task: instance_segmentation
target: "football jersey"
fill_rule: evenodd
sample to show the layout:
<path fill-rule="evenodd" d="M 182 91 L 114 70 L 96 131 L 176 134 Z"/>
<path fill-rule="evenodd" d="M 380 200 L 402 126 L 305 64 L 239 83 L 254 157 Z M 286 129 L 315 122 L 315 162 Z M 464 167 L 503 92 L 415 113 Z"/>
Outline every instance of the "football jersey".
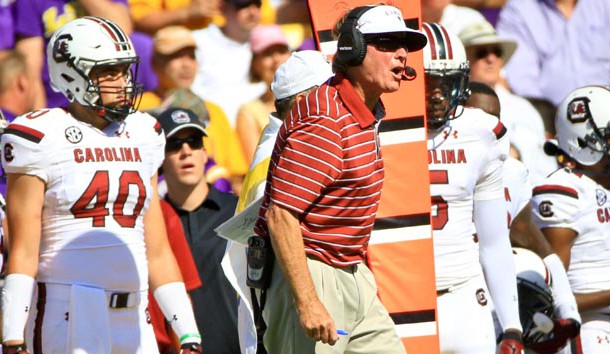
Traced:
<path fill-rule="evenodd" d="M 534 187 L 531 203 L 532 217 L 539 228 L 565 228 L 574 230 L 578 234 L 571 248 L 571 258 L 567 274 L 573 291 L 577 293 L 587 293 L 605 290 L 610 290 L 610 202 L 608 198 L 610 191 L 585 175 L 577 174 L 566 168 L 561 168 L 546 178 L 543 184 Z"/>
<path fill-rule="evenodd" d="M 528 205 L 532 194 L 532 189 L 528 171 L 526 166 L 520 161 L 510 156 L 504 161 L 503 174 L 504 192 L 507 205 L 507 209 L 508 219 L 507 226 L 509 226 L 520 211 L 527 205 Z"/>
<path fill-rule="evenodd" d="M 481 272 L 473 215 L 474 200 L 490 200 L 504 197 L 501 173 L 503 164 L 508 154 L 508 145 L 503 138 L 507 130 L 497 118 L 478 109 L 465 108 L 463 114 L 458 118 L 450 121 L 443 130 L 435 133 L 429 133 L 428 144 L 428 153 L 432 207 L 433 239 L 435 256 L 436 288 L 442 290 L 454 285 L 460 284 L 474 277 Z"/>
<path fill-rule="evenodd" d="M 143 216 L 148 208 L 153 192 L 150 181 L 163 161 L 165 139 L 161 127 L 152 116 L 139 112 L 128 116 L 123 123 L 112 123 L 103 130 L 78 120 L 61 108 L 35 111 L 17 118 L 5 131 L 2 137 L 2 163 L 7 173 L 19 173 L 36 176 L 45 182 L 45 195 L 42 213 L 42 228 L 39 265 L 37 279 L 42 282 L 89 285 L 110 290 L 139 291 L 148 289 L 148 274 L 145 250 Z"/>

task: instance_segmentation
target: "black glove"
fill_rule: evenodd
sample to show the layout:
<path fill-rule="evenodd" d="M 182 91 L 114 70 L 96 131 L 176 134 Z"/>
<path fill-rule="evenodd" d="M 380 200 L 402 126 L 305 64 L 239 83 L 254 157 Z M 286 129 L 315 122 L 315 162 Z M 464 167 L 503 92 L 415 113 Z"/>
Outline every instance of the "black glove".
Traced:
<path fill-rule="evenodd" d="M 572 319 L 559 319 L 553 321 L 554 325 L 550 339 L 537 343 L 532 344 L 528 348 L 533 350 L 540 354 L 553 354 L 566 346 L 569 340 L 576 337 L 580 332 L 580 323 Z"/>

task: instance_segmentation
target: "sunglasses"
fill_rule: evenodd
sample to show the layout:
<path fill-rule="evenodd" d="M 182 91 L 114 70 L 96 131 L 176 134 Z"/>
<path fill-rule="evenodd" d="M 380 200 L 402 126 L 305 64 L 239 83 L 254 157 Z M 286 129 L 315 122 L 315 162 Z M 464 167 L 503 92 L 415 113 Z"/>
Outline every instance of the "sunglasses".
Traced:
<path fill-rule="evenodd" d="M 503 54 L 503 52 L 502 48 L 498 47 L 485 47 L 481 48 L 478 48 L 475 53 L 475 56 L 477 60 L 485 58 L 490 54 L 494 54 L 496 57 L 501 58 Z"/>
<path fill-rule="evenodd" d="M 407 43 L 402 39 L 397 37 L 387 36 L 372 36 L 370 37 L 365 37 L 365 42 L 370 45 L 374 46 L 377 50 L 385 52 L 393 52 L 398 50 L 402 48 L 408 52 Z"/>
<path fill-rule="evenodd" d="M 186 142 L 191 149 L 196 150 L 203 148 L 203 141 L 201 136 L 191 136 L 186 138 L 181 139 L 171 138 L 166 140 L 165 151 L 166 153 L 179 151 Z"/>

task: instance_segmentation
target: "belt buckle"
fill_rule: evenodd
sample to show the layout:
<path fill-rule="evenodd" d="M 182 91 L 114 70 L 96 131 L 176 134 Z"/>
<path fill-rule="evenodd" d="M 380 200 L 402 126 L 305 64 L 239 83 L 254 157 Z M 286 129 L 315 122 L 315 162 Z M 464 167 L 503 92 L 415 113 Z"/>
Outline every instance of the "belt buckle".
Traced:
<path fill-rule="evenodd" d="M 110 300 L 109 307 L 114 308 L 125 308 L 129 307 L 129 303 L 130 293 L 112 293 L 110 297 Z"/>

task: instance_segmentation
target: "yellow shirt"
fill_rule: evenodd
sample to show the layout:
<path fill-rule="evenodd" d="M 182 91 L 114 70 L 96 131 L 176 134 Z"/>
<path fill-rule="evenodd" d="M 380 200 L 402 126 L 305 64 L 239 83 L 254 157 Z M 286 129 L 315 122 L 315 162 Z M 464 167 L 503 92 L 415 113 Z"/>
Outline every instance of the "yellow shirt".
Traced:
<path fill-rule="evenodd" d="M 136 21 L 149 14 L 154 12 L 158 12 L 166 10 L 174 10 L 190 6 L 192 0 L 129 0 L 130 10 L 132 18 Z M 210 23 L 213 22 L 218 25 L 222 25 L 225 21 L 222 16 L 217 16 L 212 19 L 207 18 L 196 20 L 190 20 L 181 24 L 192 30 L 204 28 Z M 270 0 L 263 0 L 261 8 L 261 24 L 271 24 L 275 22 L 275 10 L 270 3 Z"/>

